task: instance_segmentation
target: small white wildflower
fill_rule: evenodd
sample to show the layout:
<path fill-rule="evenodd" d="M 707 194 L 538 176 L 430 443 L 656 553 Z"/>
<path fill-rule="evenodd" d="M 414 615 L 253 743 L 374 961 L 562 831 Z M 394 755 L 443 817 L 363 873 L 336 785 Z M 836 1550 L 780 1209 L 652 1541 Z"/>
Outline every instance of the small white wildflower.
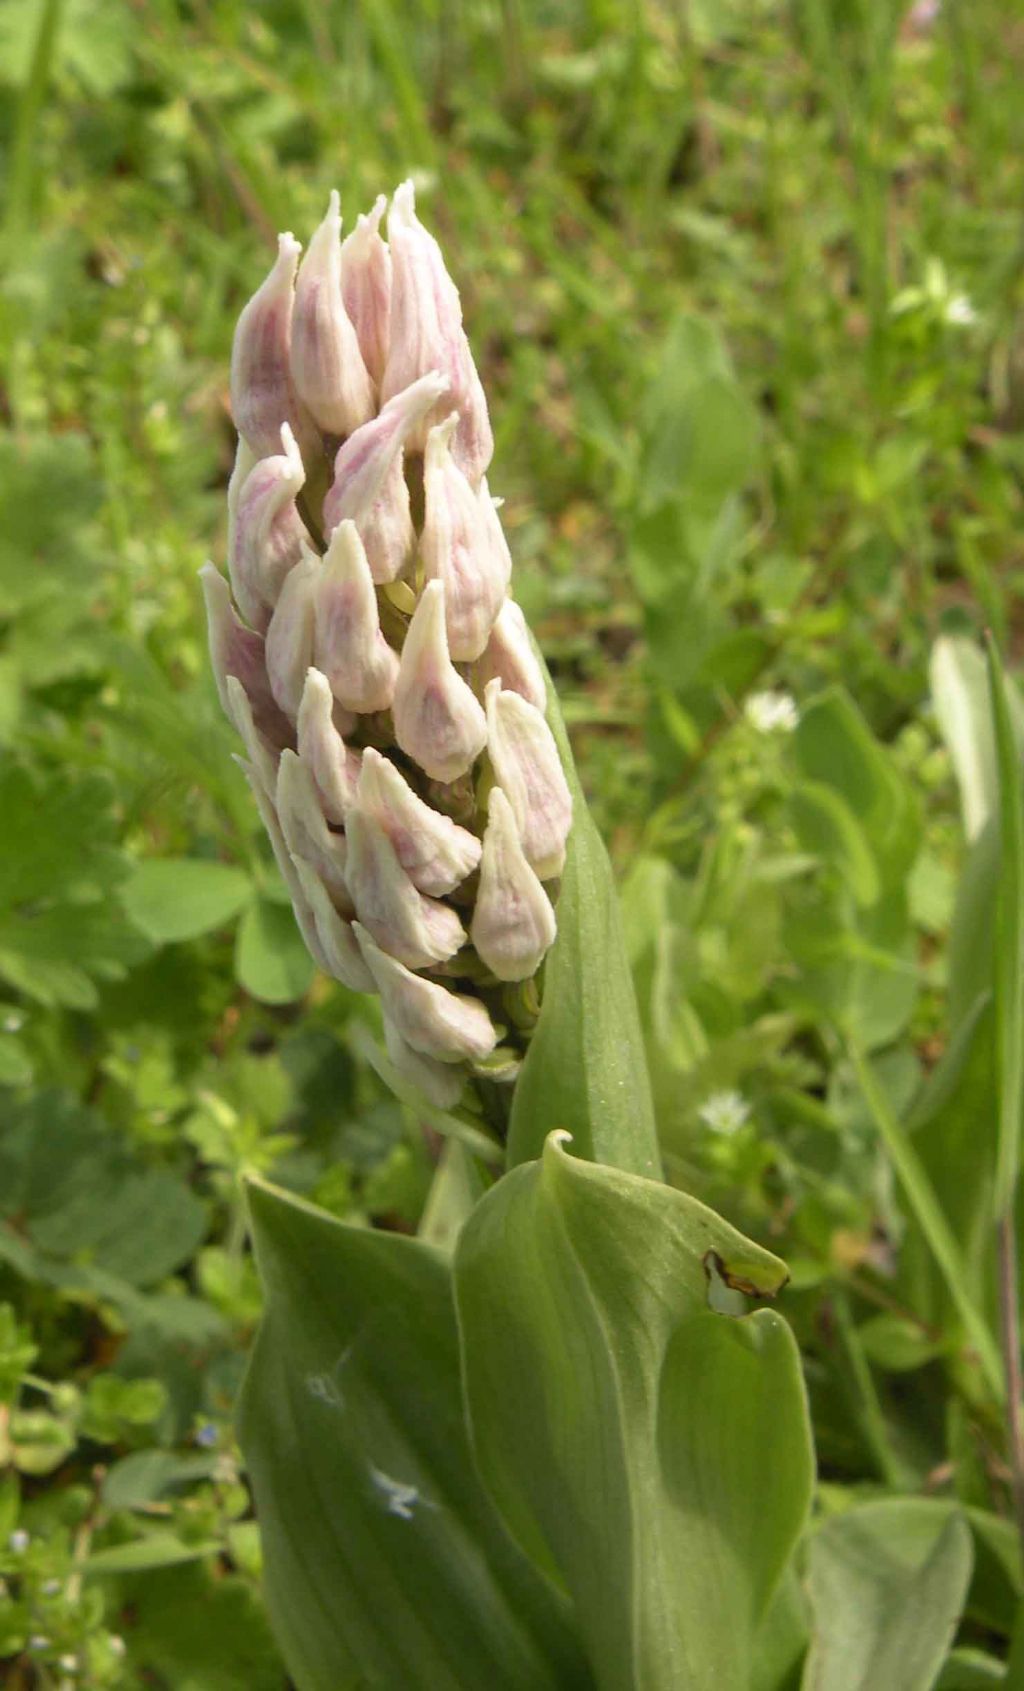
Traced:
<path fill-rule="evenodd" d="M 48 1636 L 40 1634 L 36 1634 L 29 1637 L 28 1642 L 28 1649 L 36 1651 L 41 1651 L 50 1647 L 51 1641 Z"/>
<path fill-rule="evenodd" d="M 969 326 L 977 322 L 977 313 L 967 294 L 959 293 L 950 296 L 946 302 L 944 316 L 947 323 L 954 326 Z"/>
<path fill-rule="evenodd" d="M 55 1578 L 51 1578 L 43 1582 L 40 1588 L 41 1592 L 44 1596 L 53 1596 L 59 1594 L 62 1588 L 61 1581 Z"/>
<path fill-rule="evenodd" d="M 9 1534 L 8 1543 L 10 1551 L 15 1554 L 22 1554 L 28 1547 L 30 1540 L 30 1535 L 23 1529 L 16 1529 Z"/>
<path fill-rule="evenodd" d="M 760 733 L 767 734 L 774 732 L 793 732 L 799 721 L 798 708 L 792 696 L 785 692 L 766 690 L 750 695 L 746 700 L 744 710 L 748 722 Z"/>
<path fill-rule="evenodd" d="M 76 1672 L 78 1668 L 78 1659 L 76 1655 L 72 1654 L 64 1654 L 58 1660 L 58 1664 L 63 1671 L 70 1673 Z"/>
<path fill-rule="evenodd" d="M 750 1117 L 751 1105 L 737 1090 L 724 1090 L 710 1095 L 698 1111 L 699 1118 L 707 1128 L 716 1133 L 726 1136 L 733 1135 L 743 1127 Z"/>
<path fill-rule="evenodd" d="M 126 1647 L 124 1639 L 119 1635 L 114 1634 L 109 1636 L 108 1642 L 111 1653 L 116 1657 L 123 1657 L 126 1651 Z"/>

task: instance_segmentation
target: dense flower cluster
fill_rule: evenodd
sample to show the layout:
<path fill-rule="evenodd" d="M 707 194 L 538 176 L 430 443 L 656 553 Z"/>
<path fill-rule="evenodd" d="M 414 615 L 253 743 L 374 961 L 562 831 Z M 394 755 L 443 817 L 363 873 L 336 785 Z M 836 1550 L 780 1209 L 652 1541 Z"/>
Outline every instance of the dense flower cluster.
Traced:
<path fill-rule="evenodd" d="M 336 193 L 303 258 L 292 234 L 281 235 L 276 263 L 240 316 L 232 354 L 231 397 L 240 442 L 229 490 L 229 582 L 211 563 L 203 569 L 212 660 L 223 705 L 246 745 L 245 769 L 309 949 L 321 967 L 350 988 L 380 993 L 390 1059 L 435 1104 L 454 1103 L 471 1066 L 486 1064 L 511 1023 L 522 1022 L 523 992 L 553 941 L 557 924 L 547 886 L 561 873 L 571 818 L 570 793 L 545 715 L 546 689 L 522 613 L 509 594 L 511 559 L 486 476 L 493 444 L 485 398 L 462 325 L 459 297 L 436 242 L 416 218 L 412 184 L 395 191 L 382 238 L 383 196 L 343 241 Z"/>

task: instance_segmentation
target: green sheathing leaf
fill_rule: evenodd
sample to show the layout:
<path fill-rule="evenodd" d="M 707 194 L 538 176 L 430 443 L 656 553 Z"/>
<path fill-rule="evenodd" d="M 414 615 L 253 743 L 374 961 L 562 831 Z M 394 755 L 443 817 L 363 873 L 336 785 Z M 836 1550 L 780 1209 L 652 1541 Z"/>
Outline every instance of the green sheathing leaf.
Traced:
<path fill-rule="evenodd" d="M 591 1682 L 567 1627 L 563 1604 L 514 1546 L 476 1478 L 464 1428 L 455 1319 L 448 1262 L 442 1253 L 414 1239 L 350 1227 L 272 1188 L 250 1188 L 256 1249 L 268 1302 L 240 1405 L 240 1432 L 261 1520 L 269 1611 L 290 1673 L 301 1691 L 339 1691 L 358 1686 L 428 1686 L 434 1691 L 487 1687 L 489 1691 L 583 1691 Z"/>
<path fill-rule="evenodd" d="M 930 1691 L 950 1648 L 964 1604 L 972 1570 L 972 1541 L 967 1523 L 942 1504 L 921 1500 L 890 1499 L 860 1506 L 827 1522 L 810 1542 L 808 1588 L 813 1616 L 812 1640 L 802 1691 Z"/>
<path fill-rule="evenodd" d="M 576 1155 L 655 1178 L 660 1172 L 657 1134 L 643 1039 L 614 881 L 607 853 L 589 812 L 553 689 L 549 686 L 548 717 L 573 794 L 574 814 L 557 908 L 558 935 L 545 963 L 542 1010 L 515 1088 L 508 1143 L 509 1166 L 536 1160 L 550 1131 L 561 1129 L 572 1133 Z"/>
<path fill-rule="evenodd" d="M 754 1633 L 804 1522 L 812 1480 L 812 1457 L 798 1354 L 787 1324 L 767 1309 L 739 1320 L 709 1312 L 707 1265 L 716 1258 L 726 1279 L 768 1295 L 784 1284 L 784 1266 L 697 1202 L 666 1186 L 571 1157 L 554 1136 L 539 1163 L 513 1171 L 479 1202 L 459 1237 L 455 1271 L 467 1401 L 479 1469 L 517 1539 L 569 1589 L 598 1683 L 608 1691 L 667 1691 L 689 1686 L 748 1691 Z"/>
<path fill-rule="evenodd" d="M 997 1222 L 1011 1212 L 1018 1183 L 1024 1086 L 1024 846 L 1024 808 L 1019 751 L 1012 724 L 1008 688 L 997 649 L 990 638 L 988 646 L 988 675 L 998 780 L 1000 847 L 1000 874 L 997 888 L 994 960 L 994 989 L 999 1077 L 998 1130 L 994 1217 Z"/>

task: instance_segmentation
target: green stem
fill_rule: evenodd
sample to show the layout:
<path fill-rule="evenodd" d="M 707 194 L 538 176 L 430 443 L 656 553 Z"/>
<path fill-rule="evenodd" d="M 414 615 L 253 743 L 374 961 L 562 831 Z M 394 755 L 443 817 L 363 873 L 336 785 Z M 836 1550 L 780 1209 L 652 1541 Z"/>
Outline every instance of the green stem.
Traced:
<path fill-rule="evenodd" d="M 908 1135 L 895 1116 L 863 1052 L 850 1040 L 847 1047 L 860 1087 L 904 1191 L 911 1210 L 932 1253 L 969 1340 L 977 1354 L 987 1385 L 1000 1403 L 1006 1398 L 1002 1354 L 985 1318 L 967 1291 L 968 1273 L 960 1248 L 943 1212 L 929 1178 Z"/>
<path fill-rule="evenodd" d="M 21 234 L 30 208 L 36 159 L 38 154 L 37 135 L 38 121 L 48 83 L 59 26 L 63 0 L 46 0 L 40 18 L 28 76 L 19 102 L 11 151 L 7 208 L 4 227 L 5 236 L 12 242 Z"/>

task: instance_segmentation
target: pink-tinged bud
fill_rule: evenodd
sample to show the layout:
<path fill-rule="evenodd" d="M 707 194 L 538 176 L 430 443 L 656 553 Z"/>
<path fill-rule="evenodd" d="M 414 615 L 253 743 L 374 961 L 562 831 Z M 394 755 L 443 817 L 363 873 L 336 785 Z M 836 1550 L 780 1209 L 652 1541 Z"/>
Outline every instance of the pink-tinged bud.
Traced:
<path fill-rule="evenodd" d="M 449 783 L 465 772 L 483 749 L 487 738 L 487 722 L 478 700 L 450 661 L 445 626 L 445 591 L 442 583 L 434 580 L 426 585 L 407 633 L 393 700 L 393 717 L 397 744 L 433 779 Z"/>
<path fill-rule="evenodd" d="M 354 522 L 345 520 L 335 529 L 321 566 L 315 601 L 315 643 L 316 665 L 326 676 L 334 696 L 347 710 L 368 713 L 387 709 L 392 703 L 399 666 L 397 657 L 381 633 L 375 588 L 364 548 Z"/>
<path fill-rule="evenodd" d="M 346 745 L 337 721 L 340 708 L 336 705 L 328 680 L 320 671 L 311 667 L 307 673 L 297 720 L 297 739 L 299 756 L 313 775 L 324 814 L 330 823 L 341 825 L 354 801 L 361 764 L 361 753 Z"/>
<path fill-rule="evenodd" d="M 425 518 L 420 544 L 420 554 L 426 579 L 443 581 L 449 651 L 456 661 L 469 661 L 480 657 L 506 593 L 511 572 L 511 558 L 485 481 L 475 492 L 452 458 L 451 445 L 457 421 L 453 415 L 431 430 L 427 438 L 424 469 Z"/>
<path fill-rule="evenodd" d="M 345 875 L 346 859 L 346 842 L 342 837 L 332 834 L 324 820 L 312 774 L 294 751 L 284 751 L 280 760 L 276 790 L 276 808 L 281 830 L 290 855 L 306 861 L 328 888 L 333 903 L 346 915 L 353 914 Z"/>
<path fill-rule="evenodd" d="M 275 793 L 279 752 L 257 728 L 248 696 L 240 682 L 234 675 L 227 676 L 226 687 L 230 715 L 243 742 L 252 768 L 271 799 Z"/>
<path fill-rule="evenodd" d="M 524 853 L 512 807 L 501 787 L 491 789 L 477 896 L 471 927 L 471 939 L 482 961 L 500 981 L 518 981 L 533 976 L 556 935 L 556 920 L 549 898 Z"/>
<path fill-rule="evenodd" d="M 331 193 L 328 212 L 311 240 L 296 282 L 291 340 L 291 367 L 297 392 L 323 433 L 346 436 L 371 418 L 376 410 L 374 385 L 364 363 L 356 331 L 349 319 L 342 298 L 340 229 L 341 221 L 337 191 Z"/>
<path fill-rule="evenodd" d="M 335 459 L 333 483 L 324 500 L 323 525 L 327 537 L 345 518 L 355 522 L 366 551 L 373 580 L 381 584 L 394 580 L 405 568 L 415 554 L 416 536 L 411 517 L 408 488 L 403 472 L 403 449 L 408 436 L 446 388 L 445 378 L 435 373 L 428 374 L 385 406 L 378 417 L 355 432 L 340 448 Z"/>
<path fill-rule="evenodd" d="M 302 448 L 315 451 L 315 430 L 295 390 L 289 361 L 295 275 L 301 246 L 289 232 L 279 237 L 278 256 L 268 276 L 243 309 L 236 327 L 231 358 L 231 405 L 235 426 L 257 458 L 278 452 L 282 425 L 289 422 Z"/>
<path fill-rule="evenodd" d="M 399 1075 L 410 1083 L 423 1098 L 436 1109 L 448 1110 L 457 1103 L 465 1086 L 466 1072 L 458 1065 L 439 1062 L 414 1050 L 385 1016 L 384 1021 L 385 1044 L 388 1056 Z"/>
<path fill-rule="evenodd" d="M 464 331 L 458 292 L 446 270 L 438 244 L 416 218 L 413 184 L 405 181 L 394 193 L 388 220 L 392 273 L 390 344 L 381 392 L 386 401 L 429 370 L 439 370 L 449 377 L 450 393 L 408 443 L 415 450 L 424 448 L 428 424 L 438 423 L 451 410 L 457 411 L 459 419 L 454 445 L 455 460 L 475 487 L 488 466 L 493 452 L 493 439 L 484 395 Z"/>
<path fill-rule="evenodd" d="M 497 1034 L 484 1006 L 478 1000 L 453 993 L 436 983 L 415 974 L 379 948 L 365 928 L 358 921 L 352 924 L 365 960 L 373 976 L 388 1019 L 412 1049 L 443 1062 L 483 1060 L 497 1044 Z"/>
<path fill-rule="evenodd" d="M 500 682 L 494 679 L 486 687 L 488 752 L 496 781 L 509 800 L 527 860 L 543 881 L 558 875 L 564 864 L 566 843 L 572 819 L 572 800 L 553 737 L 543 715 L 517 693 L 502 690 Z"/>
<path fill-rule="evenodd" d="M 374 383 L 379 386 L 384 372 L 390 335 L 391 262 L 389 251 L 378 230 L 387 204 L 386 196 L 380 195 L 369 215 L 358 215 L 356 226 L 341 245 L 341 283 L 345 309 L 357 335 L 364 363 Z"/>
<path fill-rule="evenodd" d="M 424 893 L 438 898 L 452 891 L 474 870 L 480 859 L 481 843 L 474 835 L 428 805 L 412 789 L 398 768 L 373 748 L 367 747 L 363 753 L 357 793 L 360 810 L 373 817 L 387 833 L 398 859 L 414 886 Z"/>
<path fill-rule="evenodd" d="M 319 968 L 327 973 L 331 972 L 328 961 L 321 946 L 312 910 L 305 896 L 292 859 L 289 853 L 272 799 L 262 786 L 261 780 L 255 769 L 243 759 L 237 758 L 238 763 L 249 784 L 281 874 L 290 896 L 298 927 L 308 950 Z"/>
<path fill-rule="evenodd" d="M 309 535 L 295 505 L 295 496 L 306 482 L 302 458 L 290 427 L 286 423 L 280 432 L 283 452 L 257 461 L 238 494 L 229 546 L 228 565 L 230 578 L 240 609 L 254 626 L 265 627 L 287 577 L 309 543 Z"/>
<path fill-rule="evenodd" d="M 477 685 L 484 689 L 489 681 L 497 679 L 504 690 L 516 692 L 543 714 L 548 706 L 544 677 L 532 646 L 525 618 L 519 605 L 509 597 L 504 603 L 493 626 L 487 645 L 477 665 L 476 673 Z"/>
<path fill-rule="evenodd" d="M 461 948 L 467 935 L 452 908 L 419 894 L 401 865 L 383 827 L 357 807 L 349 812 L 346 834 L 347 845 L 346 882 L 360 922 L 383 950 L 414 970 L 447 960 Z"/>
<path fill-rule="evenodd" d="M 227 677 L 235 676 L 248 696 L 256 725 L 272 745 L 279 748 L 290 743 L 292 736 L 291 726 L 281 712 L 271 692 L 266 669 L 265 643 L 263 637 L 242 623 L 233 607 L 228 583 L 212 563 L 208 562 L 200 571 L 206 607 L 211 663 L 222 707 L 230 721 L 234 719 L 227 687 Z"/>
<path fill-rule="evenodd" d="M 313 659 L 315 606 L 321 565 L 318 558 L 308 550 L 286 577 L 269 624 L 266 637 L 266 662 L 269 682 L 274 698 L 292 723 L 297 719 L 308 669 Z"/>
<path fill-rule="evenodd" d="M 364 961 L 350 922 L 337 911 L 323 882 L 312 866 L 296 855 L 291 861 L 305 900 L 311 910 L 326 972 L 350 989 L 359 992 L 375 992 L 374 980 Z"/>

